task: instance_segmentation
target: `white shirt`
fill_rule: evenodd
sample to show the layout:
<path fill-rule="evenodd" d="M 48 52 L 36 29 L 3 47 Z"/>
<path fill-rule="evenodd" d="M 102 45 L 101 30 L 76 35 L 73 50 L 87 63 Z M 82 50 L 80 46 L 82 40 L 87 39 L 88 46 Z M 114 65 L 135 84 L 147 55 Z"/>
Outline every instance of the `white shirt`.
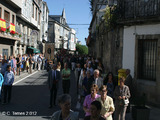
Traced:
<path fill-rule="evenodd" d="M 97 83 L 98 79 L 99 78 L 95 78 L 95 83 L 97 86 L 98 81 Z"/>

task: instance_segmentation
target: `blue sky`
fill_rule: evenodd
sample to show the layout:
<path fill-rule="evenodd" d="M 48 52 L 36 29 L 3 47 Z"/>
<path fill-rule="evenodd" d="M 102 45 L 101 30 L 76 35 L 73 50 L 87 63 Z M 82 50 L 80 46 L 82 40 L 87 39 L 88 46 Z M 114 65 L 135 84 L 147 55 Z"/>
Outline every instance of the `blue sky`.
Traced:
<path fill-rule="evenodd" d="M 61 15 L 62 13 L 63 8 L 65 8 L 67 23 L 70 24 L 90 24 L 92 16 L 90 10 L 89 6 L 90 8 L 89 0 L 43 0 L 46 1 L 50 12 L 49 14 L 52 15 Z M 77 33 L 76 36 L 79 40 L 84 45 L 86 44 L 84 39 L 88 37 L 88 31 L 89 25 L 69 25 L 70 27 L 75 29 Z"/>

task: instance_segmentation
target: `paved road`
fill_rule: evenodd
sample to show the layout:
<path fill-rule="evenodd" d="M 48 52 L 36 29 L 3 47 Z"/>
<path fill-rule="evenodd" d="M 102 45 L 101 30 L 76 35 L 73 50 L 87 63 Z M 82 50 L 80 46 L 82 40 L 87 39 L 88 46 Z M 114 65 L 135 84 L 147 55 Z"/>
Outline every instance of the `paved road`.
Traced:
<path fill-rule="evenodd" d="M 58 106 L 54 107 L 51 109 L 48 108 L 49 104 L 49 92 L 47 84 L 47 72 L 45 71 L 34 71 L 34 73 L 33 74 L 23 73 L 21 76 L 17 77 L 16 75 L 16 79 L 12 90 L 12 99 L 10 104 L 6 105 L 1 105 L 0 103 L 0 120 L 46 120 L 50 119 L 50 116 L 56 111 L 60 109 Z M 71 75 L 71 85 L 70 94 L 72 98 L 72 104 L 71 108 L 78 113 L 79 113 L 80 118 L 84 118 L 84 113 L 81 104 L 76 104 L 78 103 L 76 91 L 76 84 L 74 72 L 72 72 Z M 160 109 L 156 108 L 151 108 L 150 120 L 158 120 L 156 119 L 160 117 L 159 111 L 160 113 Z M 127 113 L 126 118 L 126 120 L 132 120 L 131 115 L 131 113 Z M 61 85 L 60 88 L 58 92 L 58 95 L 63 94 Z"/>
<path fill-rule="evenodd" d="M 0 105 L 0 120 L 45 120 L 49 119 L 53 112 L 60 109 L 58 106 L 54 107 L 51 109 L 48 108 L 49 104 L 49 92 L 47 84 L 47 72 L 45 71 L 37 71 L 30 75 L 26 78 L 25 79 L 26 75 L 23 75 L 23 78 L 21 77 L 15 81 L 12 91 L 12 99 L 10 104 L 4 105 Z M 74 75 L 72 71 L 71 78 L 71 85 L 70 94 L 72 97 L 72 109 L 76 111 L 77 111 L 76 108 L 77 101 L 75 76 Z M 62 94 L 62 88 L 60 87 L 61 89 L 60 88 L 57 95 Z"/>

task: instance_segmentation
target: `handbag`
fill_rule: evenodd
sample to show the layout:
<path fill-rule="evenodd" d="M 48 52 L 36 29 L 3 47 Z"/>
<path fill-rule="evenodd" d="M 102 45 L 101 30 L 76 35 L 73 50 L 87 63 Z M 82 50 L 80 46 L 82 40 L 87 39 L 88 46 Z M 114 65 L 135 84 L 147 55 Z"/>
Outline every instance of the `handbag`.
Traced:
<path fill-rule="evenodd" d="M 124 106 L 122 105 L 127 105 L 129 102 L 128 98 L 124 99 L 121 99 L 119 103 L 119 105 Z"/>
<path fill-rule="evenodd" d="M 129 99 L 127 98 L 125 99 L 124 100 L 124 105 L 128 104 L 129 103 Z"/>

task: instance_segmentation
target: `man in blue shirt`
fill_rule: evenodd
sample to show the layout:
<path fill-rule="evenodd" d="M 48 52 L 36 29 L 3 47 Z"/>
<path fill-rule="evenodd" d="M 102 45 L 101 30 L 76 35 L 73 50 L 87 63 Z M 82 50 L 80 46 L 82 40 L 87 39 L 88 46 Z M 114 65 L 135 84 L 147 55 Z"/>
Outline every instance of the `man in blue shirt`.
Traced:
<path fill-rule="evenodd" d="M 3 91 L 4 89 L 3 93 L 4 91 L 3 95 L 4 93 L 3 104 L 6 104 L 8 102 L 9 103 L 11 99 L 12 83 L 13 85 L 14 79 L 14 74 L 11 70 L 11 66 L 9 64 L 7 67 L 7 71 L 5 72 L 3 86 Z"/>

